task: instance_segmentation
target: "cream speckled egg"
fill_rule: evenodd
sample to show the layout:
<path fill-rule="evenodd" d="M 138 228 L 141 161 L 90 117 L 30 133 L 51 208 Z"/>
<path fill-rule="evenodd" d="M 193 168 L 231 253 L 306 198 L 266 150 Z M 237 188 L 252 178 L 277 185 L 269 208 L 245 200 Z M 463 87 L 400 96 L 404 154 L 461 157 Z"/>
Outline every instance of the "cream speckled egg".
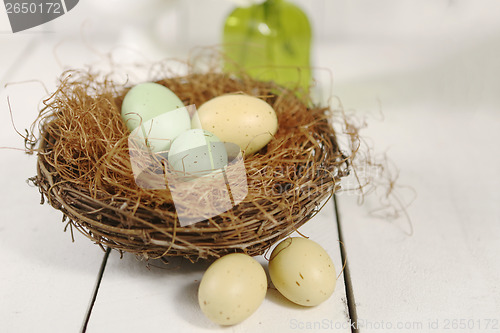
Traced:
<path fill-rule="evenodd" d="M 202 128 L 210 131 L 216 135 L 221 141 L 234 143 L 240 146 L 241 150 L 244 151 L 246 156 L 255 153 L 269 143 L 278 128 L 278 121 L 277 116 L 274 110 L 269 104 L 262 100 L 253 96 L 233 94 L 231 95 L 224 95 L 216 97 L 202 104 L 198 109 L 197 115 L 193 117 L 192 124 L 192 128 Z"/>
<path fill-rule="evenodd" d="M 241 322 L 255 312 L 262 302 L 267 291 L 267 278 L 264 270 L 260 263 L 248 255 L 239 253 L 234 253 L 222 257 L 216 260 L 207 270 L 203 276 L 199 287 L 198 296 L 199 304 L 203 313 L 211 320 L 221 325 L 233 325 Z"/>
<path fill-rule="evenodd" d="M 305 306 L 314 306 L 319 304 L 328 299 L 334 291 L 336 283 L 336 273 L 334 265 L 328 253 L 317 243 L 311 240 L 299 237 L 292 237 L 284 240 L 276 246 L 271 255 L 269 263 L 269 271 L 272 282 L 281 294 L 294 303 Z"/>

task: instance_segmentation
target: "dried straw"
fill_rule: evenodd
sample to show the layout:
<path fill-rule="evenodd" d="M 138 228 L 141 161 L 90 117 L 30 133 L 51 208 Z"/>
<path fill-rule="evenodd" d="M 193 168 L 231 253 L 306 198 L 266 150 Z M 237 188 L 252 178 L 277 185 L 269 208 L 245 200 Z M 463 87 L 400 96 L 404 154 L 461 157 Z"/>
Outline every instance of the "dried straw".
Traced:
<path fill-rule="evenodd" d="M 269 82 L 260 82 L 245 76 L 238 78 L 212 71 L 202 74 L 192 73 L 182 77 L 167 78 L 157 81 L 176 93 L 186 105 L 193 104 L 200 106 L 203 102 L 225 93 L 240 92 L 260 97 L 272 106 L 278 115 L 279 129 L 272 141 L 259 152 L 245 159 L 249 188 L 247 198 L 232 209 L 213 218 L 185 227 L 179 225 L 172 199 L 169 190 L 147 190 L 137 186 L 132 173 L 127 142 L 128 131 L 120 116 L 122 99 L 128 88 L 109 79 L 98 79 L 88 71 L 71 71 L 63 74 L 58 90 L 49 98 L 36 123 L 41 134 L 32 150 L 38 153 L 38 175 L 32 179 L 42 193 L 42 202 L 46 199 L 51 206 L 63 212 L 63 219 L 102 247 L 106 246 L 139 255 L 147 259 L 169 256 L 183 256 L 192 260 L 219 256 L 232 252 L 243 252 L 253 255 L 261 254 L 274 243 L 288 235 L 312 218 L 320 209 L 322 203 L 338 189 L 340 178 L 347 174 L 347 160 L 338 147 L 335 133 L 330 122 L 331 114 L 326 107 L 307 107 L 308 102 L 298 98 L 296 93 Z"/>

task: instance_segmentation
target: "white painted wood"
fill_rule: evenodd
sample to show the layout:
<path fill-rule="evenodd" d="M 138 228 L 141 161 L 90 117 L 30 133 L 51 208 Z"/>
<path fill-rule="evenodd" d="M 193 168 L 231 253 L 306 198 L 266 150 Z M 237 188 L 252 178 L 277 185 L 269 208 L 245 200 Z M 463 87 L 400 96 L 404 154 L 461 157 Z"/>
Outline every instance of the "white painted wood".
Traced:
<path fill-rule="evenodd" d="M 9 95 L 15 124 L 21 132 L 36 118 L 38 103 L 46 94 L 39 83 L 26 83 L 0 87 L 0 146 L 19 149 L 0 149 L 0 216 L 0 251 L 3 257 L 0 278 L 0 319 L 2 332 L 76 332 L 80 330 L 92 294 L 103 255 L 103 251 L 81 235 L 75 230 L 73 244 L 70 231 L 64 233 L 65 224 L 61 222 L 62 214 L 47 205 L 40 206 L 40 195 L 37 189 L 27 184 L 26 180 L 36 174 L 36 157 L 26 155 L 21 150 L 24 146 L 23 139 L 15 133 L 10 119 L 7 99 Z M 10 48 L 1 50 L 6 56 L 1 59 L 17 65 L 13 68 L 1 67 L 9 72 L 6 82 L 14 82 L 37 79 L 42 80 L 51 90 L 60 71 L 50 52 L 50 48 L 42 43 L 43 37 L 29 53 L 23 53 L 26 44 L 16 42 L 18 37 L 14 35 L 8 44 Z"/>
<path fill-rule="evenodd" d="M 65 224 L 61 223 L 61 215 L 46 205 L 39 206 L 40 198 L 37 190 L 27 185 L 25 180 L 34 174 L 34 157 L 23 156 L 20 151 L 1 151 L 2 160 L 0 171 L 3 175 L 0 182 L 1 190 L 0 215 L 0 250 L 3 256 L 2 273 L 0 279 L 0 318 L 3 332 L 25 332 L 44 331 L 75 332 L 80 329 L 96 279 L 96 275 L 102 258 L 102 251 L 75 232 L 75 243 L 72 243 L 70 233 L 63 233 Z"/>
<path fill-rule="evenodd" d="M 415 114 L 402 116 L 387 112 L 385 125 L 376 126 L 377 131 L 385 135 L 374 135 L 375 126 L 371 132 L 378 145 L 391 144 L 389 153 L 401 171 L 401 183 L 413 187 L 419 197 L 408 210 L 414 229 L 413 236 L 405 234 L 409 229 L 405 220 L 388 221 L 371 217 L 368 212 L 378 206 L 372 199 L 365 206 L 357 207 L 355 198 L 344 195 L 339 198 L 340 216 L 353 286 L 359 323 L 404 323 L 427 326 L 438 320 L 440 329 L 446 328 L 447 320 L 462 319 L 472 323 L 469 332 L 482 330 L 489 319 L 500 320 L 500 292 L 497 285 L 500 280 L 500 265 L 497 257 L 500 250 L 499 176 L 500 163 L 490 142 L 498 142 L 500 136 L 494 133 L 500 120 L 496 113 L 484 111 L 474 116 L 449 114 L 434 124 L 438 109 L 417 107 L 404 110 Z M 446 136 L 438 132 L 444 128 L 448 128 Z M 421 326 L 412 326 L 413 331 L 419 331 Z M 372 332 L 376 329 L 362 329 L 361 332 Z M 411 197 L 405 189 L 400 190 L 407 197 Z M 470 162 L 477 157 L 483 162 Z"/>
<path fill-rule="evenodd" d="M 339 276 L 335 292 L 328 300 L 316 307 L 306 308 L 295 305 L 285 299 L 275 290 L 269 290 L 263 303 L 252 316 L 240 324 L 226 328 L 218 326 L 205 318 L 198 305 L 197 296 L 197 289 L 204 271 L 209 266 L 202 262 L 193 264 L 182 260 L 173 260 L 168 266 L 153 261 L 148 269 L 145 262 L 141 262 L 131 255 L 126 254 L 123 259 L 119 259 L 119 254 L 113 251 L 110 256 L 95 305 L 89 323 L 87 333 L 104 332 L 167 331 L 178 332 L 257 332 L 261 331 L 272 332 L 291 332 L 327 330 L 335 329 L 340 332 L 350 332 L 343 276 Z M 315 218 L 304 225 L 300 231 L 322 245 L 331 256 L 339 273 L 342 268 L 333 205 L 331 201 Z M 263 257 L 258 258 L 267 271 L 267 263 Z"/>
<path fill-rule="evenodd" d="M 496 34 L 484 34 L 480 38 L 457 40 L 438 46 L 430 35 L 427 41 L 413 39 L 385 42 L 385 48 L 375 40 L 373 47 L 361 42 L 345 46 L 343 55 L 332 56 L 332 67 L 346 66 L 341 71 L 346 74 L 336 80 L 335 92 L 342 100 L 346 108 L 357 110 L 360 117 L 367 117 L 369 124 L 365 134 L 378 153 L 386 152 L 400 171 L 399 184 L 409 186 L 417 193 L 416 201 L 407 210 L 414 229 L 412 236 L 405 233 L 410 229 L 404 217 L 393 221 L 371 217 L 370 212 L 377 207 L 376 197 L 371 197 L 364 206 L 356 205 L 356 197 L 345 194 L 339 196 L 340 220 L 346 248 L 360 332 L 376 332 L 388 330 L 389 326 L 401 332 L 430 332 L 437 331 L 472 332 L 495 331 L 500 329 L 500 262 L 497 257 L 500 252 L 500 176 L 500 155 L 498 151 L 500 116 L 500 88 L 498 60 L 500 54 L 498 29 Z M 348 75 L 355 64 L 348 59 L 356 59 L 372 75 Z M 408 200 L 413 196 L 409 188 L 399 188 L 399 195 Z M 386 118 L 380 122 L 379 106 Z M 353 184 L 346 180 L 345 186 Z"/>
<path fill-rule="evenodd" d="M 22 34 L 16 35 L 5 31 L 4 33 L 0 33 L 0 44 L 1 48 L 0 57 L 0 88 L 3 88 L 5 81 L 9 75 L 10 72 L 14 72 L 16 69 L 16 61 L 26 55 L 26 53 L 30 51 L 35 44 L 33 35 Z"/>

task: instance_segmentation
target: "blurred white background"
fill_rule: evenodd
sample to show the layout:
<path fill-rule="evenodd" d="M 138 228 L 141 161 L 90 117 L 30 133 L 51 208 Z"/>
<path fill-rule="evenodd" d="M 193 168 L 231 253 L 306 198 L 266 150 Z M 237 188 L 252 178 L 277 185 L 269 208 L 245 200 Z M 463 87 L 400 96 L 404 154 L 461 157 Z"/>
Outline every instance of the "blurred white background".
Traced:
<path fill-rule="evenodd" d="M 337 81 L 347 83 L 361 79 L 386 77 L 410 68 L 438 69 L 444 66 L 470 67 L 469 75 L 482 71 L 474 67 L 484 63 L 484 57 L 490 57 L 498 50 L 494 46 L 500 44 L 500 22 L 497 17 L 500 10 L 500 1 L 484 0 L 479 3 L 468 0 L 380 0 L 376 1 L 360 0 L 347 1 L 335 0 L 289 0 L 300 6 L 308 15 L 314 31 L 313 65 L 319 67 L 328 66 Z M 231 0 L 81 0 L 73 10 L 49 23 L 12 35 L 5 10 L 0 10 L 0 43 L 3 51 L 18 40 L 34 37 L 40 42 L 47 41 L 59 47 L 65 43 L 76 43 L 90 48 L 98 44 L 109 47 L 99 51 L 106 52 L 119 45 L 153 60 L 171 57 L 185 58 L 189 51 L 198 46 L 211 46 L 220 44 L 224 20 L 234 6 Z M 344 70 L 346 61 L 359 63 L 357 67 Z M 448 76 L 455 71 L 447 69 Z M 345 98 L 349 98 L 349 92 L 345 91 Z M 386 64 L 381 66 L 374 63 Z"/>
<path fill-rule="evenodd" d="M 313 28 L 314 38 L 312 65 L 318 67 L 315 79 L 327 85 L 333 74 L 335 94 L 342 96 L 346 105 L 362 110 L 366 107 L 375 108 L 378 98 L 383 98 L 387 89 L 410 90 L 416 85 L 424 85 L 423 92 L 451 97 L 448 103 L 456 103 L 457 89 L 463 92 L 463 104 L 480 95 L 484 101 L 497 102 L 500 98 L 487 82 L 496 80 L 496 75 L 482 72 L 491 72 L 492 59 L 498 56 L 500 46 L 500 0 L 484 0 L 479 3 L 468 0 L 355 0 L 351 1 L 331 0 L 289 0 L 301 7 L 308 15 Z M 140 62 L 144 59 L 151 61 L 172 57 L 185 59 L 193 48 L 200 46 L 214 46 L 221 42 L 223 22 L 235 5 L 231 0 L 81 0 L 73 10 L 49 23 L 12 35 L 5 11 L 0 10 L 0 44 L 3 52 L 18 41 L 34 38 L 37 42 L 50 43 L 65 68 L 76 64 L 64 62 L 64 50 L 76 47 L 95 48 L 96 52 L 105 54 L 118 47 L 122 48 L 120 62 L 135 56 Z M 484 85 L 471 85 L 466 82 L 476 80 L 479 74 Z M 402 92 L 398 96 L 412 98 L 416 95 Z M 345 63 L 357 63 L 356 67 L 344 65 Z"/>
<path fill-rule="evenodd" d="M 479 4 L 469 0 L 381 0 L 377 1 L 359 0 L 350 1 L 334 0 L 289 0 L 301 7 L 308 15 L 313 26 L 317 42 L 338 42 L 355 39 L 377 40 L 398 39 L 402 42 L 420 37 L 426 39 L 430 37 L 437 43 L 456 43 L 462 40 L 470 40 L 472 36 L 482 36 L 499 30 L 498 17 L 500 2 L 493 0 L 484 0 Z M 222 26 L 225 18 L 234 6 L 233 2 L 229 0 L 102 0 L 81 0 L 76 7 L 65 15 L 47 24 L 21 33 L 27 34 L 44 32 L 75 36 L 84 33 L 92 38 L 131 41 L 136 37 L 151 38 L 157 43 L 168 46 L 170 52 L 200 45 L 215 44 L 220 41 Z M 0 31 L 4 34 L 11 31 L 5 11 L 0 10 Z"/>

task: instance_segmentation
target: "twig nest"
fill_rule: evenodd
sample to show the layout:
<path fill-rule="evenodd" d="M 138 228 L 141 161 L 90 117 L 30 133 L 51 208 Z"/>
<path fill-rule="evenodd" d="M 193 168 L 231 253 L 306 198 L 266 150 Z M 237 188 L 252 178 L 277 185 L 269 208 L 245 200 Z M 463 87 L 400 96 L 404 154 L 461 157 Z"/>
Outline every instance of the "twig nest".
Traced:
<path fill-rule="evenodd" d="M 314 216 L 322 204 L 338 187 L 339 181 L 347 172 L 346 158 L 338 147 L 335 133 L 330 122 L 331 114 L 326 107 L 310 107 L 293 92 L 269 82 L 261 82 L 245 77 L 237 79 L 228 75 L 214 72 L 161 79 L 155 82 L 168 88 L 186 105 L 201 105 L 214 97 L 237 92 L 257 97 L 275 109 L 279 128 L 265 147 L 244 159 L 248 186 L 248 192 L 242 202 L 223 213 L 184 227 L 179 224 L 178 213 L 202 214 L 201 205 L 194 204 L 184 207 L 176 207 L 169 189 L 150 189 L 139 186 L 133 176 L 128 143 L 129 130 L 121 118 L 121 109 L 123 98 L 129 89 L 110 80 L 99 80 L 87 72 L 70 71 L 63 74 L 58 90 L 48 100 L 37 121 L 41 135 L 37 141 L 38 175 L 32 179 L 49 204 L 63 213 L 69 224 L 100 245 L 150 258 L 169 256 L 183 256 L 192 259 L 215 257 L 234 252 L 242 252 L 252 255 L 261 254 L 274 243 L 288 235 Z M 207 201 L 207 193 L 200 193 L 189 200 Z"/>

